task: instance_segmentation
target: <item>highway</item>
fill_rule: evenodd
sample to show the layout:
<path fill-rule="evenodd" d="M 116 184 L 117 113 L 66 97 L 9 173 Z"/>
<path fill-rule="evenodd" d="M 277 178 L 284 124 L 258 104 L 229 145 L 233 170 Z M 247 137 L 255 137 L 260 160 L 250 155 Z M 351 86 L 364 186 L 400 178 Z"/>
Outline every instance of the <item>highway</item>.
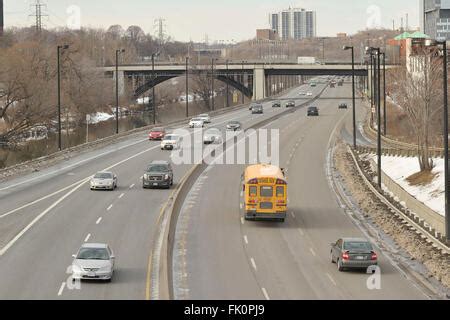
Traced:
<path fill-rule="evenodd" d="M 359 272 L 338 272 L 336 265 L 331 263 L 330 244 L 341 237 L 360 237 L 364 234 L 338 204 L 337 197 L 331 190 L 327 176 L 327 156 L 332 136 L 341 128 L 347 141 L 351 130 L 351 110 L 338 110 L 339 99 L 320 99 L 314 103 L 320 110 L 320 117 L 308 119 L 304 108 L 288 116 L 282 117 L 269 124 L 265 128 L 280 129 L 281 166 L 287 169 L 289 204 L 289 214 L 286 223 L 260 222 L 250 222 L 243 219 L 243 205 L 241 175 L 245 169 L 244 165 L 225 166 L 209 166 L 198 180 L 186 198 L 178 221 L 173 261 L 174 293 L 176 299 L 230 299 L 234 300 L 271 299 L 337 299 L 341 300 L 358 299 L 427 299 L 426 295 L 413 281 L 409 279 L 377 248 L 381 273 L 381 290 L 369 290 L 366 283 L 370 275 Z M 327 89 L 322 98 L 350 96 L 350 85 Z M 364 109 L 359 106 L 357 116 L 360 122 L 364 117 Z M 369 144 L 359 133 L 358 142 Z M 347 100 L 349 107 L 352 101 Z"/>
<path fill-rule="evenodd" d="M 133 137 L 109 146 L 86 152 L 44 170 L 9 180 L 0 184 L 0 299 L 145 299 L 149 297 L 150 285 L 149 281 L 150 257 L 154 242 L 157 221 L 161 210 L 173 190 L 142 190 L 140 179 L 146 166 L 153 160 L 170 160 L 170 152 L 160 151 L 159 142 L 148 142 L 144 133 L 141 137 Z M 76 253 L 83 242 L 106 242 L 112 247 L 117 258 L 114 277 L 112 283 L 82 282 L 80 290 L 68 287 L 66 281 L 70 275 L 66 272 L 72 261 L 72 254 Z M 245 128 L 286 110 L 266 107 L 265 115 L 253 115 L 245 108 L 215 117 L 211 126 L 224 130 L 226 123 L 231 120 L 239 120 Z M 113 192 L 94 192 L 89 190 L 88 178 L 97 172 L 107 168 L 118 175 L 119 188 Z M 193 165 L 174 166 L 176 185 Z M 323 87 L 319 87 L 312 91 L 317 94 Z M 223 190 L 235 190 L 231 185 Z M 298 89 L 293 89 L 292 94 L 297 94 Z"/>

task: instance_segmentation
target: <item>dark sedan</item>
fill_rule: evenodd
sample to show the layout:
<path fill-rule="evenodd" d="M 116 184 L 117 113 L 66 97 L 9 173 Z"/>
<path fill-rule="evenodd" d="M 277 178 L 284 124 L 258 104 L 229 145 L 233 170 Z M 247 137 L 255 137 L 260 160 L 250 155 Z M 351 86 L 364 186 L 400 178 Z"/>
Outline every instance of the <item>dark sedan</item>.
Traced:
<path fill-rule="evenodd" d="M 226 129 L 228 131 L 238 131 L 242 129 L 242 126 L 240 122 L 236 121 L 231 121 L 227 124 Z"/>
<path fill-rule="evenodd" d="M 307 116 L 319 116 L 319 111 L 317 107 L 313 106 L 312 106 L 307 109 Z"/>
<path fill-rule="evenodd" d="M 281 104 L 278 100 L 277 102 L 273 102 L 272 107 L 275 108 L 281 108 Z"/>
<path fill-rule="evenodd" d="M 295 101 L 288 101 L 286 104 L 286 108 L 289 108 L 297 106 L 295 105 Z"/>
<path fill-rule="evenodd" d="M 376 266 L 378 263 L 378 257 L 374 250 L 372 245 L 368 240 L 359 238 L 343 238 L 334 243 L 331 244 L 331 262 L 337 264 L 338 271 L 343 271 L 346 269 L 367 269 L 372 266 Z"/>
<path fill-rule="evenodd" d="M 343 103 L 339 104 L 339 109 L 347 109 L 348 107 L 347 103 Z"/>

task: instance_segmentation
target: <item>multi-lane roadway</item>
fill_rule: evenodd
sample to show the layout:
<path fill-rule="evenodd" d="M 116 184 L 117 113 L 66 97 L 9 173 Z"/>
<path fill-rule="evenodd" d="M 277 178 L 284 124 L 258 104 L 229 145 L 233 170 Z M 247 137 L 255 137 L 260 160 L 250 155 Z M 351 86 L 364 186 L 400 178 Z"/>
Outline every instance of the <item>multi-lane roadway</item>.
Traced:
<path fill-rule="evenodd" d="M 339 274 L 329 260 L 329 243 L 344 235 L 357 235 L 361 234 L 339 207 L 326 179 L 326 156 L 331 135 L 340 121 L 349 126 L 350 112 L 336 109 L 340 99 L 323 99 L 314 103 L 320 108 L 321 116 L 317 118 L 306 118 L 306 109 L 301 109 L 266 125 L 267 128 L 279 128 L 281 133 L 281 164 L 288 169 L 290 207 L 289 218 L 285 224 L 276 224 L 240 222 L 240 177 L 244 166 L 211 166 L 199 179 L 186 200 L 186 205 L 179 221 L 174 266 L 176 298 L 208 299 L 213 298 L 235 299 L 360 298 L 425 298 L 423 294 L 382 256 L 381 263 L 384 278 L 382 291 L 373 292 L 365 289 L 366 275 L 354 273 Z M 144 133 L 142 137 L 132 137 L 116 144 L 84 153 L 44 170 L 16 178 L 0 184 L 0 299 L 144 299 L 150 297 L 150 259 L 160 212 L 173 190 L 145 190 L 141 188 L 141 178 L 147 165 L 153 160 L 170 160 L 170 152 L 160 150 L 159 142 L 149 142 Z M 67 270 L 74 254 L 84 242 L 108 243 L 113 249 L 117 258 L 114 277 L 112 283 L 82 282 L 80 290 L 67 284 Z M 247 128 L 284 111 L 284 108 L 273 108 L 266 102 L 264 115 L 253 115 L 245 108 L 214 117 L 210 126 L 224 131 L 228 120 L 238 120 Z M 119 188 L 113 192 L 94 192 L 89 190 L 88 178 L 97 172 L 106 169 L 118 174 Z M 175 186 L 188 173 L 192 164 L 174 166 Z M 323 97 L 349 96 L 349 86 L 325 90 Z M 312 91 L 316 96 L 323 88 L 322 84 L 315 88 L 296 88 L 287 93 L 284 98 L 298 97 L 298 91 Z"/>

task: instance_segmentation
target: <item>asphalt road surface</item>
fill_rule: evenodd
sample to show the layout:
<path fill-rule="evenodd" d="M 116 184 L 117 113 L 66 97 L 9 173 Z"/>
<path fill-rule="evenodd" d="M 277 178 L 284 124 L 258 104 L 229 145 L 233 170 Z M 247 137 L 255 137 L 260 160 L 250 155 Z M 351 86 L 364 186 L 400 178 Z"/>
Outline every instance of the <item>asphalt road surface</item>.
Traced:
<path fill-rule="evenodd" d="M 16 178 L 0 184 L 0 299 L 145 299 L 149 292 L 148 272 L 149 268 L 149 258 L 155 236 L 156 224 L 161 209 L 173 190 L 145 190 L 141 188 L 141 177 L 146 166 L 153 160 L 170 160 L 170 152 L 160 151 L 159 142 L 148 142 L 144 133 L 141 138 L 132 138 L 113 145 L 85 153 L 41 171 Z M 71 255 L 76 253 L 83 242 L 107 242 L 113 249 L 117 258 L 114 277 L 112 283 L 82 282 L 80 289 L 69 287 L 66 282 L 69 276 L 67 270 L 73 260 Z M 240 172 L 239 167 L 232 167 L 226 172 L 216 167 L 217 176 L 229 180 L 230 184 L 215 185 L 212 190 L 221 190 L 212 203 L 215 207 L 220 203 L 232 206 L 233 211 L 224 212 L 225 207 L 215 212 L 217 216 L 227 220 L 227 224 L 202 221 L 198 227 L 204 232 L 211 227 L 220 229 L 219 238 L 223 235 L 224 228 L 232 228 L 233 232 L 240 229 L 238 214 L 239 199 L 222 197 L 236 192 L 235 172 Z M 263 115 L 251 115 L 247 108 L 214 117 L 211 126 L 223 130 L 228 120 L 240 120 L 245 128 L 284 110 L 268 106 Z M 87 179 L 98 171 L 107 169 L 118 175 L 118 189 L 112 192 L 90 191 Z M 174 166 L 176 185 L 193 165 Z M 236 292 L 237 297 L 246 296 L 256 298 L 262 297 L 249 285 L 249 291 Z M 304 129 L 291 126 L 288 133 L 295 139 L 302 133 L 307 133 Z M 231 291 L 220 288 L 212 297 L 233 297 Z M 247 261 L 230 256 L 226 265 L 243 263 L 248 268 Z M 208 263 L 212 271 L 216 264 L 215 260 L 202 256 L 200 260 Z M 195 297 L 209 298 L 206 291 L 192 292 Z M 242 245 L 238 248 L 227 247 L 238 254 L 245 254 Z M 241 237 L 233 239 L 228 238 L 228 245 L 241 243 Z M 328 128 L 321 118 L 313 120 L 321 127 Z M 202 208 L 195 219 L 208 212 L 208 208 Z M 324 131 L 319 134 L 320 139 L 327 139 L 328 132 Z M 206 273 L 201 279 L 202 283 L 210 278 L 211 274 Z M 295 123 L 296 119 L 286 118 L 285 124 Z M 224 279 L 232 269 L 220 274 L 220 279 Z M 210 293 L 219 287 L 215 283 L 211 283 Z M 323 86 L 306 90 L 318 93 Z M 206 234 L 200 232 L 196 237 L 199 242 Z M 213 248 L 216 238 L 207 238 Z M 245 269 L 237 268 L 248 280 Z M 292 89 L 292 95 L 297 95 L 300 89 Z M 313 161 L 316 165 L 323 160 L 319 157 Z M 328 188 L 323 186 L 318 199 Z M 201 207 L 205 201 L 204 197 L 197 203 Z M 312 150 L 321 150 L 319 145 Z M 195 250 L 193 258 L 199 255 Z M 250 282 L 254 285 L 255 281 L 253 277 Z M 333 120 L 334 116 L 330 115 L 328 119 Z M 262 251 L 270 248 L 261 247 Z M 295 140 L 289 140 L 291 145 Z"/>
<path fill-rule="evenodd" d="M 360 237 L 364 235 L 341 208 L 329 185 L 326 172 L 330 138 L 341 122 L 345 132 L 352 132 L 351 101 L 347 100 L 349 110 L 338 110 L 338 104 L 343 100 L 326 98 L 349 96 L 350 86 L 341 87 L 327 89 L 322 98 L 314 103 L 320 110 L 320 117 L 307 117 L 305 108 L 268 124 L 265 128 L 280 130 L 280 148 L 281 166 L 287 169 L 289 204 L 289 213 L 286 223 L 262 222 L 252 222 L 243 220 L 241 175 L 245 170 L 245 165 L 221 166 L 210 166 L 198 180 L 184 202 L 177 228 L 173 266 L 175 298 L 180 299 L 391 299 L 426 299 L 427 297 L 416 284 L 405 276 L 377 248 L 381 273 L 379 290 L 368 287 L 367 282 L 371 275 L 361 272 L 339 272 L 330 257 L 330 244 L 341 237 Z M 363 109 L 358 105 L 358 122 L 365 118 Z M 358 141 L 368 143 L 359 133 Z"/>

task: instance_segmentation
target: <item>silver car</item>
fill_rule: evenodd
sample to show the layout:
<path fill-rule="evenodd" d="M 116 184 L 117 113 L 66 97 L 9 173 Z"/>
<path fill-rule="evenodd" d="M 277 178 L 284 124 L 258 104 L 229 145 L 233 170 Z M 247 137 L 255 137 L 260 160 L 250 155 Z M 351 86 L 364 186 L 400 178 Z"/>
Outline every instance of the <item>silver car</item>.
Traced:
<path fill-rule="evenodd" d="M 114 272 L 115 258 L 113 251 L 107 244 L 89 243 L 82 245 L 77 254 L 72 256 L 74 259 L 72 263 L 72 278 L 75 280 L 102 280 L 111 281 Z"/>
<path fill-rule="evenodd" d="M 204 139 L 203 140 L 204 144 L 221 144 L 223 141 L 222 134 L 220 130 L 215 128 L 211 128 L 206 131 L 204 135 Z"/>
<path fill-rule="evenodd" d="M 117 184 L 118 182 L 117 177 L 114 173 L 110 172 L 98 172 L 90 181 L 90 189 L 93 190 L 111 190 L 111 191 L 117 188 Z"/>
<path fill-rule="evenodd" d="M 368 240 L 360 238 L 343 238 L 334 243 L 331 244 L 331 262 L 337 264 L 338 271 L 343 271 L 346 269 L 365 269 L 378 264 L 377 255 L 374 250 L 372 244 Z"/>

